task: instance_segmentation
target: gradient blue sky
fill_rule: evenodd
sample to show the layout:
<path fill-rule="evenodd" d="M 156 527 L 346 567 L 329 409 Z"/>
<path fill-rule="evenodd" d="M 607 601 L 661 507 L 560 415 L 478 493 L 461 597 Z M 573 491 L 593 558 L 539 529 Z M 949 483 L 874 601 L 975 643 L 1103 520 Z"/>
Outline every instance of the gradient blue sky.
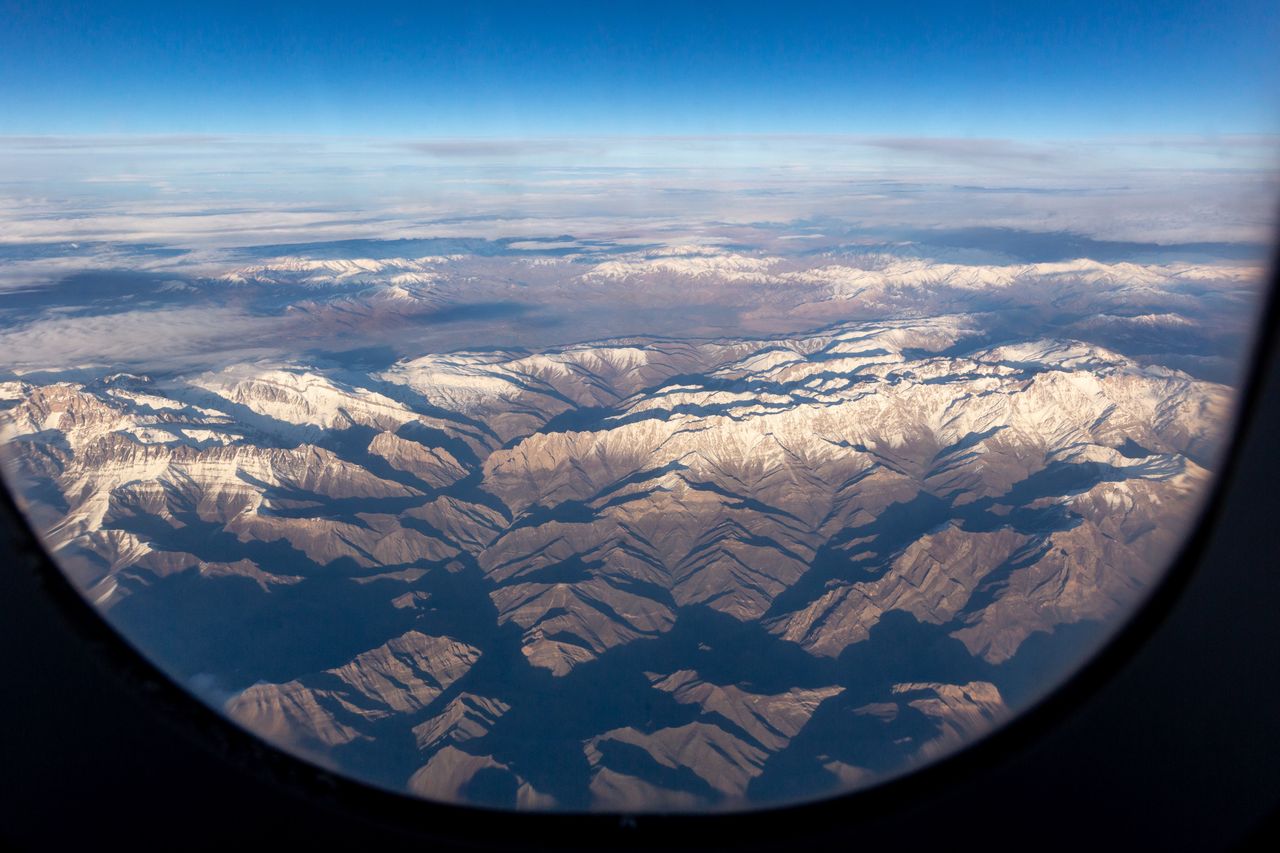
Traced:
<path fill-rule="evenodd" d="M 0 134 L 223 133 L 440 137 L 753 133 L 885 134 L 1074 139 L 1099 135 L 1265 133 L 1280 129 L 1280 18 L 1275 2 L 1055 2 L 769 3 L 725 2 L 461 3 L 73 2 L 0 0 Z"/>

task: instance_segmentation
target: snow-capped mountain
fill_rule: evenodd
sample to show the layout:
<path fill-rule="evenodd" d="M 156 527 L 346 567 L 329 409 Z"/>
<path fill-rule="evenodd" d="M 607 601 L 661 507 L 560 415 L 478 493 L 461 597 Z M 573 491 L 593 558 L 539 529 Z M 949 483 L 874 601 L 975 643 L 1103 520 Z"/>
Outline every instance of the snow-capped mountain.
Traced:
<path fill-rule="evenodd" d="M 1147 589 L 1179 542 L 1204 492 L 1231 409 L 1229 388 L 1086 340 L 1040 334 L 995 340 L 982 312 L 839 323 L 804 333 L 675 339 L 638 337 L 556 347 L 436 352 L 363 368 L 326 360 L 256 358 L 196 371 L 14 378 L 0 386 L 10 478 L 61 564 L 118 626 L 166 667 L 253 732 L 381 783 L 438 799 L 535 808 L 653 809 L 733 806 L 814 796 L 872 782 L 966 743 L 1033 699 L 1052 669 L 1070 668 Z M 286 264 L 236 275 L 245 283 L 288 272 L 291 282 L 360 281 L 369 273 L 435 275 L 426 260 L 380 266 L 360 261 Z M 1010 283 L 937 270 L 910 285 L 991 288 Z M 636 275 L 679 272 L 670 263 L 719 264 L 715 254 L 647 258 Z M 1073 266 L 1071 276 L 1123 276 L 1127 287 L 1145 287 L 1142 275 Z M 908 282 L 892 264 L 865 275 Z M 772 260 L 733 269 L 774 276 Z M 829 265 L 802 274 L 834 282 Z"/>

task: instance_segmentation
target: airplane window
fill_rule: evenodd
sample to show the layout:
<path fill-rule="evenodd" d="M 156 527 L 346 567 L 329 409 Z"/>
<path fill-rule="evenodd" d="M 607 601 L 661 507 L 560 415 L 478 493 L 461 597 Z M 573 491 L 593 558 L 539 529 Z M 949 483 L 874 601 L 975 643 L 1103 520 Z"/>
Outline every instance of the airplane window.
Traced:
<path fill-rule="evenodd" d="M 1037 704 L 1093 657 L 1151 595 L 1197 521 L 1224 459 L 1264 292 L 1277 194 L 1275 15 L 1262 4 L 1175 5 L 1156 13 L 1125 4 L 1013 5 L 996 15 L 961 3 L 913 11 L 731 6 L 480 4 L 463 11 L 390 6 L 354 24 L 346 6 L 106 10 L 16 4 L 0 45 L 0 433 L 6 485 L 59 569 L 122 637 L 192 695 L 278 749 L 351 779 L 440 803 L 548 812 L 705 813 L 782 806 L 862 791 L 956 753 Z"/>

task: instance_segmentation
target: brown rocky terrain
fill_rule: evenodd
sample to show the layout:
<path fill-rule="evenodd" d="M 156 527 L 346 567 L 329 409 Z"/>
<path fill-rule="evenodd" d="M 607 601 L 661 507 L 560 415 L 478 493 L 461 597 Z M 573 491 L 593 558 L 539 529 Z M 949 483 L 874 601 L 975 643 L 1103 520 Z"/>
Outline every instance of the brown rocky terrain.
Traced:
<path fill-rule="evenodd" d="M 261 736 L 431 798 L 538 808 L 723 808 L 865 784 L 975 739 L 1036 694 L 1036 667 L 1067 666 L 1150 586 L 1196 510 L 1230 404 L 1226 387 L 1068 338 L 988 344 L 977 317 L 961 314 L 837 326 L 785 338 L 615 341 L 530 352 L 457 352 L 405 360 L 361 373 L 294 362 L 245 362 L 187 376 L 113 375 L 96 381 L 6 382 L 9 472 L 58 560 L 121 629 L 153 638 L 146 650 Z"/>

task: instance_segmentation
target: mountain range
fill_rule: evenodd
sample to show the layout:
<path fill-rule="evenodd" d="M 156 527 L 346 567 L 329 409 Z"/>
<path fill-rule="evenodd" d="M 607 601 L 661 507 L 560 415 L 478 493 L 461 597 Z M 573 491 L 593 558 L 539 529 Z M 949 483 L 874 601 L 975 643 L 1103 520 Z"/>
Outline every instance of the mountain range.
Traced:
<path fill-rule="evenodd" d="M 399 259 L 281 258 L 198 280 L 156 282 L 153 298 L 192 304 L 220 292 L 293 329 L 327 330 L 324 351 L 242 340 L 205 364 L 26 367 L 1 383 L 8 479 L 60 565 L 134 645 L 239 724 L 287 749 L 375 784 L 439 800 L 497 807 L 638 811 L 740 808 L 831 795 L 899 774 L 968 743 L 1035 701 L 1094 651 L 1152 586 L 1192 523 L 1219 455 L 1232 408 L 1226 344 L 1247 271 L 1230 265 L 1098 263 L 978 264 L 870 255 L 808 260 L 680 246 L 591 259 L 520 258 L 518 288 L 541 288 L 538 306 L 581 303 L 580 313 L 553 326 L 558 344 L 536 323 L 492 348 L 463 344 L 487 323 L 522 325 L 531 314 L 454 313 L 506 287 L 481 256 Z M 657 333 L 592 337 L 575 329 L 628 329 L 627 302 L 660 305 L 667 292 L 706 306 L 738 306 L 733 334 L 702 316 L 671 316 Z M 389 355 L 352 347 L 380 334 L 393 343 Z M 622 318 L 595 325 L 606 302 Z"/>

